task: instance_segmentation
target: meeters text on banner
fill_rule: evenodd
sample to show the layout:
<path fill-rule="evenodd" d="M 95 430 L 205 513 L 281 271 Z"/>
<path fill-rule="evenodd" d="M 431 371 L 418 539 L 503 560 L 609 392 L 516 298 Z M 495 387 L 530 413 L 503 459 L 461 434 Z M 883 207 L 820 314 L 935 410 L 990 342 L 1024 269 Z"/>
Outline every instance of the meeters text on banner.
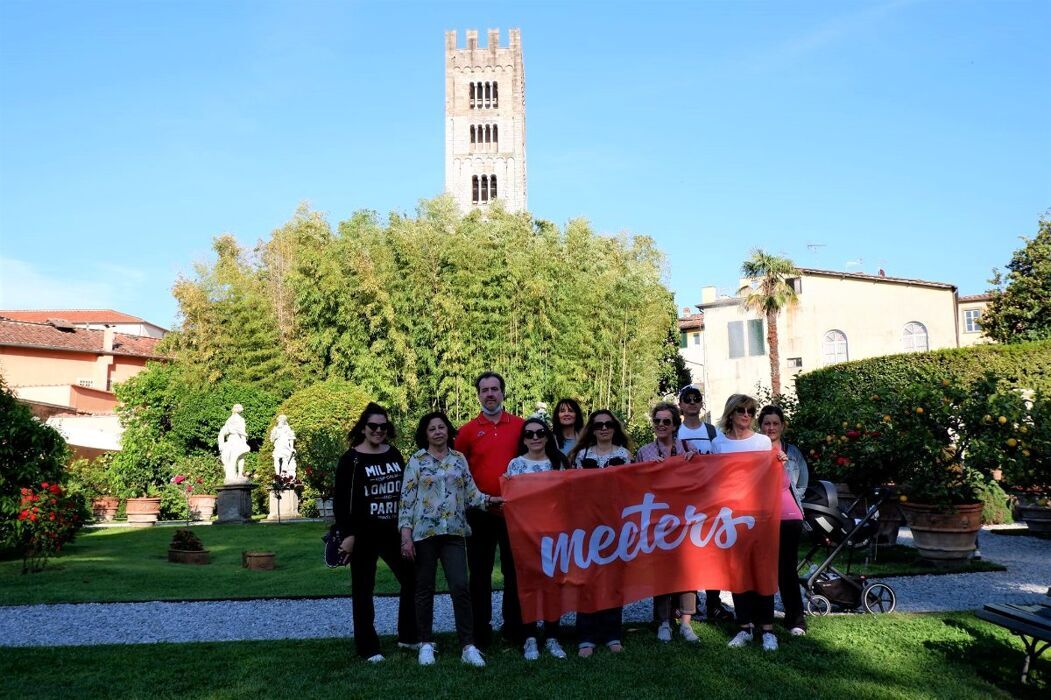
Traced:
<path fill-rule="evenodd" d="M 777 588 L 777 560 L 783 467 L 771 451 L 671 459 L 599 469 L 573 470 L 524 475 L 502 480 L 504 507 L 515 564 L 523 621 L 555 619 L 567 612 L 595 612 L 665 593 L 706 589 L 773 594 Z"/>

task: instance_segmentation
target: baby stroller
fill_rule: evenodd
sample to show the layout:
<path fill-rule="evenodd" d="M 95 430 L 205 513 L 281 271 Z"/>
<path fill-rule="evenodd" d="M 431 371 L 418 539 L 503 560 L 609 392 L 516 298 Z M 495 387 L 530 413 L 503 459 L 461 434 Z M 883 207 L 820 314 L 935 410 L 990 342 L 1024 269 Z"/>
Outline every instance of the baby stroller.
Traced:
<path fill-rule="evenodd" d="M 874 489 L 867 501 L 872 504 L 858 517 L 851 516 L 860 500 L 841 509 L 835 485 L 826 481 L 819 481 L 808 487 L 803 500 L 803 513 L 806 525 L 815 539 L 814 545 L 799 564 L 797 570 L 801 575 L 799 580 L 806 593 L 808 613 L 815 615 L 825 615 L 835 610 L 856 610 L 863 606 L 869 613 L 890 613 L 896 607 L 896 595 L 892 587 L 884 583 L 867 581 L 866 577 L 850 573 L 855 551 L 869 546 L 878 531 L 878 509 L 890 495 L 883 489 Z M 847 564 L 845 570 L 836 569 L 831 563 L 845 550 L 847 551 Z M 818 563 L 816 555 L 824 549 L 824 559 Z"/>

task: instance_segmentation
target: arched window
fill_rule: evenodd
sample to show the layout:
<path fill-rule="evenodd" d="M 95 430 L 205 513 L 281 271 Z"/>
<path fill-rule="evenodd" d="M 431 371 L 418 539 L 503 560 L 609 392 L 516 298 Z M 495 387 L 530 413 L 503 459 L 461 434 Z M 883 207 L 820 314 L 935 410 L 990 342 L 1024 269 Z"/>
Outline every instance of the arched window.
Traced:
<path fill-rule="evenodd" d="M 495 174 L 490 177 L 490 199 L 497 199 L 497 179 Z"/>
<path fill-rule="evenodd" d="M 498 108 L 498 83 L 494 82 L 492 85 L 492 104 L 493 108 Z"/>
<path fill-rule="evenodd" d="M 472 203 L 477 204 L 479 203 L 479 177 L 476 175 L 472 177 Z"/>
<path fill-rule="evenodd" d="M 482 175 L 481 178 L 481 192 L 480 201 L 484 203 L 489 200 L 489 191 L 488 176 Z"/>
<path fill-rule="evenodd" d="M 835 329 L 827 331 L 824 335 L 822 347 L 824 363 L 826 365 L 848 361 L 849 357 L 848 350 L 848 343 L 846 335 L 840 330 Z"/>
<path fill-rule="evenodd" d="M 926 327 L 921 322 L 910 322 L 905 325 L 902 338 L 903 348 L 906 352 L 918 352 L 927 351 L 929 348 L 928 336 Z"/>
<path fill-rule="evenodd" d="M 492 143 L 492 134 L 490 125 L 485 125 L 485 143 Z"/>
<path fill-rule="evenodd" d="M 493 124 L 493 143 L 496 144 L 498 143 L 498 125 Z"/>
<path fill-rule="evenodd" d="M 475 142 L 476 144 L 476 129 L 474 125 L 470 125 L 470 143 L 474 144 Z"/>
<path fill-rule="evenodd" d="M 475 83 L 469 83 L 469 102 L 470 108 L 475 108 L 476 101 L 475 94 Z"/>
<path fill-rule="evenodd" d="M 491 104 L 491 88 L 490 83 L 486 82 L 484 88 L 484 97 L 485 101 L 484 104 L 485 108 L 489 108 Z"/>

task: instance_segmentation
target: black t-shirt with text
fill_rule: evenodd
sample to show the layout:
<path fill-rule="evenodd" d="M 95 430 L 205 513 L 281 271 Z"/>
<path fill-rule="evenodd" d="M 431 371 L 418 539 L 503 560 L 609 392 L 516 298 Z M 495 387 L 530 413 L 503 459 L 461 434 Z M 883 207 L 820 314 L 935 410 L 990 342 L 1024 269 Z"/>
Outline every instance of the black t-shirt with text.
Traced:
<path fill-rule="evenodd" d="M 391 527 L 397 529 L 398 512 L 405 462 L 400 452 L 391 445 L 386 452 L 379 454 L 369 454 L 350 449 L 340 459 L 336 473 L 334 499 L 334 512 L 339 530 L 344 536 L 357 534 L 366 529 Z"/>

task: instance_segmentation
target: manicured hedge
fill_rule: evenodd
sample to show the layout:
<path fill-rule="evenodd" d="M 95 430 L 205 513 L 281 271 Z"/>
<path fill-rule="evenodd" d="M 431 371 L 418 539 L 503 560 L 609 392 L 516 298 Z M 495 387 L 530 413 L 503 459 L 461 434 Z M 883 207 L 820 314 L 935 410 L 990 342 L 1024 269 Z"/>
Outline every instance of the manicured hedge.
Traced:
<path fill-rule="evenodd" d="M 1013 387 L 1051 391 L 1051 340 L 1011 345 L 988 344 L 963 348 L 883 356 L 840 364 L 799 375 L 795 380 L 799 402 L 819 401 L 828 396 L 867 398 L 874 383 L 902 387 L 918 384 L 931 384 L 945 379 L 968 386 L 990 371 Z"/>

